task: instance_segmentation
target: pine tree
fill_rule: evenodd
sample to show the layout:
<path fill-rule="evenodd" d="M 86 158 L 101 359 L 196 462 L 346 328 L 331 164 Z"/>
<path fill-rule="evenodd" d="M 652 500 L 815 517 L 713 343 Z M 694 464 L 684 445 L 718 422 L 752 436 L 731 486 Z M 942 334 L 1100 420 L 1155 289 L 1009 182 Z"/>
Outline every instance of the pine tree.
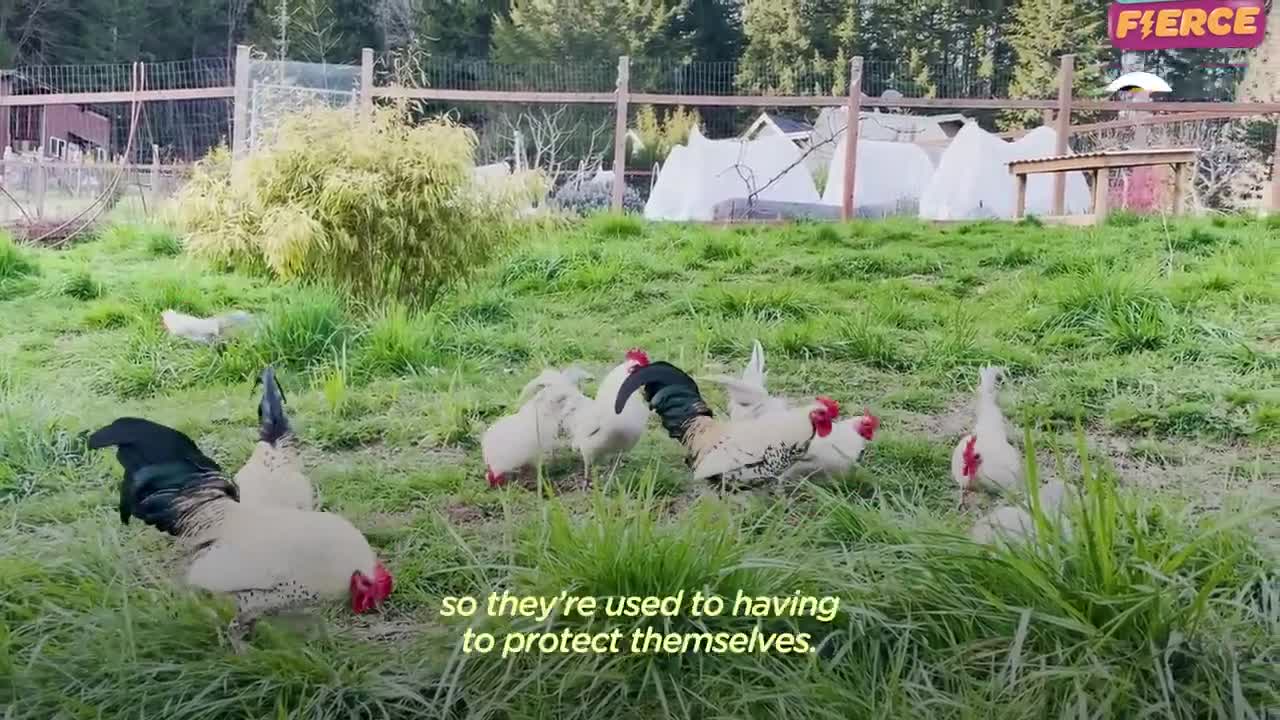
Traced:
<path fill-rule="evenodd" d="M 493 51 L 495 59 L 507 63 L 551 62 L 604 63 L 609 67 L 615 66 L 619 56 L 628 55 L 634 58 L 660 58 L 679 59 L 685 49 L 673 36 L 674 20 L 685 7 L 685 0 L 513 0 L 509 17 L 500 20 L 494 30 Z"/>
<path fill-rule="evenodd" d="M 1075 54 L 1073 87 L 1076 97 L 1097 92 L 1102 73 L 1102 66 L 1115 52 L 1108 47 L 1106 28 L 1106 3 L 1099 0 L 1021 0 L 1012 12 L 1012 24 L 1008 36 L 1014 55 L 1014 66 L 1009 95 L 1015 98 L 1050 98 L 1056 96 L 1061 55 L 1071 53 Z M 1002 115 L 1003 124 L 1009 127 L 1024 127 L 1034 122 L 1039 115 L 1037 111 L 1011 111 Z"/>
<path fill-rule="evenodd" d="M 738 82 L 743 89 L 750 91 L 793 95 L 802 93 L 804 74 L 797 58 L 812 58 L 814 51 L 808 26 L 802 13 L 803 0 L 747 0 L 744 8 L 743 21 L 747 44 L 740 62 Z"/>

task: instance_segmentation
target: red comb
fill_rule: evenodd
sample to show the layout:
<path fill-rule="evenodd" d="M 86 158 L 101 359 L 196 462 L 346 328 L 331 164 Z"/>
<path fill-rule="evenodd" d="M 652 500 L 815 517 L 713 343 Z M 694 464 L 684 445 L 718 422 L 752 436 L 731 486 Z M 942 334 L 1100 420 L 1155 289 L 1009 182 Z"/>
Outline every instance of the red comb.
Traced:
<path fill-rule="evenodd" d="M 872 430 L 878 429 L 880 425 L 880 420 L 877 416 L 873 415 L 869 408 L 864 408 L 864 416 L 867 418 L 866 422 L 868 422 Z"/>
<path fill-rule="evenodd" d="M 374 583 L 379 592 L 379 596 L 386 597 L 391 593 L 394 586 L 393 577 L 386 569 L 381 562 L 377 562 L 375 569 Z"/>
<path fill-rule="evenodd" d="M 627 352 L 625 356 L 627 360 L 634 361 L 643 367 L 649 365 L 650 361 L 646 352 L 640 349 L 632 349 Z"/>
<path fill-rule="evenodd" d="M 839 407 L 838 403 L 829 397 L 825 396 L 817 396 L 817 402 L 824 406 L 831 414 L 833 418 L 838 417 L 839 413 Z"/>

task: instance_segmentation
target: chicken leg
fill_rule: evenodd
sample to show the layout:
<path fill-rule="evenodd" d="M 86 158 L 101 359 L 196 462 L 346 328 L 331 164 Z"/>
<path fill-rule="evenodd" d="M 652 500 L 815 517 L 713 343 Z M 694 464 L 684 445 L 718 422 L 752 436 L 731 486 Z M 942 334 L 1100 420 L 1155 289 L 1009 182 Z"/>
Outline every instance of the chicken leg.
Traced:
<path fill-rule="evenodd" d="M 243 654 L 247 648 L 246 640 L 260 618 L 305 606 L 319 600 L 318 595 L 307 590 L 297 581 L 288 581 L 266 589 L 255 589 L 245 590 L 235 593 L 236 613 L 228 627 L 228 635 L 231 646 L 236 654 Z"/>

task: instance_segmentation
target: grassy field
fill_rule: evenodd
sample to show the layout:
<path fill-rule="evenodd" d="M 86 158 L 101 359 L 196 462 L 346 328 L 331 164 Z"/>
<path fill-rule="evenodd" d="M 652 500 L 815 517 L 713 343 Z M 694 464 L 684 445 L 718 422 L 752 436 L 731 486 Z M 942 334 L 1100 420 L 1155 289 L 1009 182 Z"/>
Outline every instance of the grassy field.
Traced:
<path fill-rule="evenodd" d="M 354 306 L 327 289 L 290 287 L 196 265 L 166 231 L 122 225 L 65 252 L 0 246 L 0 700 L 0 718 L 59 718 L 645 718 L 1256 718 L 1280 711 L 1280 580 L 1276 575 L 1280 453 L 1280 224 L 1236 218 L 1168 223 L 1119 215 L 1105 228 L 1084 230 L 984 223 L 936 228 L 909 222 L 728 230 L 657 226 L 605 216 L 568 229 L 539 231 L 424 313 Z M 239 467 L 257 439 L 252 379 L 265 362 L 276 362 L 321 504 L 364 529 L 398 579 L 383 613 L 355 618 L 339 607 L 306 624 L 287 619 L 258 626 L 249 654 L 234 656 L 222 636 L 230 607 L 180 588 L 168 539 L 149 528 L 119 524 L 114 491 L 120 473 L 111 452 L 87 453 L 81 435 L 123 414 L 139 414 L 181 428 L 227 468 Z M 868 405 L 884 423 L 852 476 L 775 495 L 709 496 L 688 479 L 677 445 L 653 425 L 637 450 L 591 493 L 572 488 L 573 457 L 550 467 L 551 498 L 515 486 L 494 492 L 484 481 L 477 441 L 487 422 L 512 409 L 519 388 L 545 366 L 582 362 L 600 375 L 634 345 L 696 373 L 740 372 L 757 337 L 768 351 L 772 390 L 794 396 L 828 393 L 852 411 Z M 835 620 L 771 619 L 766 627 L 810 632 L 822 644 L 813 655 L 463 655 L 457 648 L 465 624 L 439 617 L 440 597 L 497 590 L 613 596 L 703 590 L 786 596 L 796 590 L 843 599 Z M 1011 370 L 1001 401 L 1010 419 L 1033 432 L 1041 474 L 1088 488 L 1072 540 L 1051 536 L 1022 550 L 989 552 L 964 539 L 974 516 L 956 511 L 948 462 L 952 446 L 968 426 L 977 367 L 992 361 Z M 219 352 L 164 335 L 158 313 L 170 307 L 202 315 L 239 307 L 262 315 L 264 325 Z M 756 621 L 728 617 L 609 621 L 622 626 L 748 630 Z M 512 621 L 478 618 L 475 625 L 501 633 Z"/>

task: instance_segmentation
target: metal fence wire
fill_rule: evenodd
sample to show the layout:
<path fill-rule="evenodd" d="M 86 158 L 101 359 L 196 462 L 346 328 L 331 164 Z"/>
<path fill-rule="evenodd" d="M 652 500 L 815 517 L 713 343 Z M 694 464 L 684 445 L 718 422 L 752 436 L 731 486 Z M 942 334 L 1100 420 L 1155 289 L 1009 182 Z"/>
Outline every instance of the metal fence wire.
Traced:
<path fill-rule="evenodd" d="M 235 145 L 236 101 L 241 98 L 247 151 L 266 142 L 282 117 L 313 106 L 344 107 L 378 95 L 382 102 L 416 90 L 436 97 L 414 99 L 421 118 L 445 114 L 476 131 L 476 163 L 539 168 L 559 181 L 613 168 L 617 119 L 614 94 L 619 82 L 618 60 L 515 63 L 391 52 L 374 55 L 372 66 L 284 61 L 252 57 L 239 88 L 234 59 L 220 58 L 142 64 L 144 92 L 136 126 L 132 121 L 134 81 L 133 64 L 22 67 L 0 73 L 0 107 L 0 125 L 8 152 L 6 181 L 19 194 L 56 191 L 74 197 L 95 187 L 95 172 L 66 172 L 54 166 L 125 160 L 140 187 L 162 177 L 165 188 L 177 187 L 185 168 L 220 144 Z M 643 197 L 671 146 L 684 142 L 692 126 L 709 139 L 740 138 L 778 131 L 796 142 L 820 188 L 833 167 L 834 137 L 844 130 L 850 66 L 844 59 L 789 58 L 784 61 L 685 61 L 679 58 L 630 58 L 627 67 L 625 181 Z M 1030 74 L 979 38 L 954 38 L 952 43 L 868 48 L 862 61 L 860 138 L 918 143 L 935 163 L 956 131 L 969 121 L 1009 139 L 1051 120 L 1058 93 L 1056 62 Z M 1274 165 L 1275 122 L 1235 110 L 1235 120 L 1211 106 L 1178 122 L 1136 131 L 1117 107 L 1082 109 L 1081 101 L 1112 99 L 1102 88 L 1129 67 L 1104 57 L 1075 63 L 1071 141 L 1076 150 L 1196 141 L 1214 149 L 1215 169 L 1206 169 L 1205 197 L 1218 197 L 1221 158 L 1237 154 L 1252 177 Z M 1150 54 L 1143 57 L 1147 69 L 1172 79 L 1173 91 L 1155 99 L 1167 102 L 1232 101 L 1248 71 L 1224 54 Z M 40 153 L 49 167 L 41 186 L 14 164 L 29 160 Z M 77 93 L 96 93 L 77 105 L 52 98 Z M 371 87 L 361 87 L 365 71 L 372 75 Z"/>

